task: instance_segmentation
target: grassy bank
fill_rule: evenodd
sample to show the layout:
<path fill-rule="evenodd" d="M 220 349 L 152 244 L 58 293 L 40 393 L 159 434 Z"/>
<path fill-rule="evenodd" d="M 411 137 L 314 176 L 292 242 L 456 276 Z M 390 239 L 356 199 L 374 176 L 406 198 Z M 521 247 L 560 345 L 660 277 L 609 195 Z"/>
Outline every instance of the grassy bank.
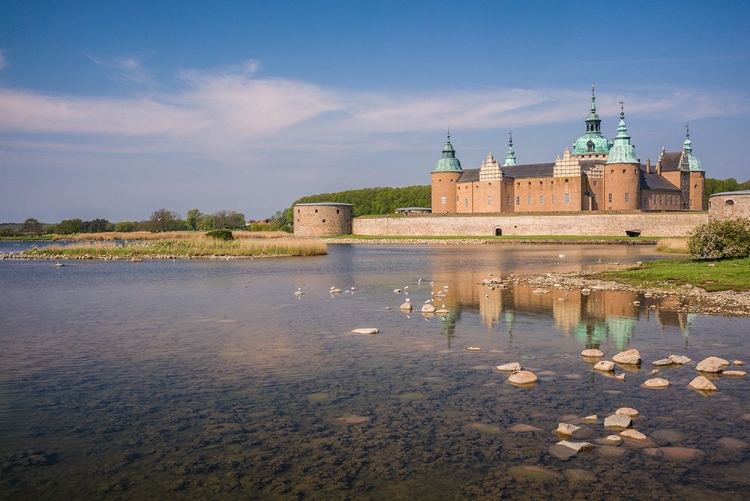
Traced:
<path fill-rule="evenodd" d="M 91 242 L 100 241 L 137 241 L 190 240 L 203 237 L 204 232 L 182 231 L 160 232 L 136 231 L 138 232 L 113 232 L 91 233 L 84 233 L 72 235 L 54 235 L 54 240 L 62 240 L 85 241 Z M 238 231 L 236 230 L 231 232 L 236 239 L 273 239 L 290 238 L 291 234 L 281 231 L 254 232 L 248 231 Z"/>
<path fill-rule="evenodd" d="M 686 260 L 667 260 L 647 262 L 638 267 L 622 270 L 610 271 L 597 275 L 602 279 L 615 281 L 638 287 L 667 287 L 682 286 L 688 284 L 702 288 L 708 291 L 732 290 L 737 291 L 750 291 L 750 258 L 730 259 L 718 261 Z"/>
<path fill-rule="evenodd" d="M 193 234 L 191 238 L 129 241 L 123 244 L 105 241 L 80 243 L 65 245 L 54 245 L 43 248 L 29 249 L 22 254 L 27 258 L 67 259 L 94 259 L 175 258 L 245 257 L 288 256 L 306 256 L 323 255 L 327 253 L 326 243 L 320 240 L 296 239 L 291 237 L 256 239 L 244 238 L 231 241 L 222 241 L 200 235 Z"/>
<path fill-rule="evenodd" d="M 654 244 L 657 239 L 646 237 L 595 236 L 555 235 L 521 236 L 433 236 L 429 235 L 415 236 L 385 235 L 361 235 L 354 234 L 349 235 L 330 237 L 325 239 L 334 242 L 337 240 L 359 240 L 363 241 L 374 240 L 392 240 L 397 241 L 424 240 L 447 241 L 452 240 L 461 241 L 472 240 L 492 242 L 568 242 L 595 243 L 599 242 L 626 243 L 633 243 Z"/>

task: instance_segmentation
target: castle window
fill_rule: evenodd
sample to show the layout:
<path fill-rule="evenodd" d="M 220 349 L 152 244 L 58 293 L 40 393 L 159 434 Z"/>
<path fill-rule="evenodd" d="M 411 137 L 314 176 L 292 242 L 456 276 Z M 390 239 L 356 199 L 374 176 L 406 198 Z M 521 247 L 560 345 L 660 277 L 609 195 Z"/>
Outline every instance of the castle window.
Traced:
<path fill-rule="evenodd" d="M 622 172 L 624 175 L 626 173 L 626 169 L 623 169 Z"/>
<path fill-rule="evenodd" d="M 511 201 L 511 197 L 509 195 L 506 199 L 506 204 L 509 205 L 510 205 Z"/>
<path fill-rule="evenodd" d="M 569 193 L 565 193 L 564 198 L 566 204 L 568 204 L 570 202 L 570 198 Z"/>
<path fill-rule="evenodd" d="M 567 183 L 570 181 L 567 179 L 565 179 L 564 182 Z"/>
<path fill-rule="evenodd" d="M 539 183 L 541 187 L 543 185 L 543 181 L 541 181 Z"/>
<path fill-rule="evenodd" d="M 614 170 L 612 168 L 611 170 L 611 174 L 614 174 Z"/>
<path fill-rule="evenodd" d="M 531 205 L 532 203 L 532 198 L 533 197 L 529 196 L 527 198 L 527 205 Z"/>
<path fill-rule="evenodd" d="M 596 180 L 593 181 L 593 186 L 596 187 L 598 183 L 598 181 Z"/>
<path fill-rule="evenodd" d="M 299 210 L 301 209 L 298 209 L 298 213 L 299 215 L 301 211 Z"/>
<path fill-rule="evenodd" d="M 313 212 L 318 213 L 318 209 L 314 209 L 316 210 Z"/>
<path fill-rule="evenodd" d="M 443 196 L 441 198 L 441 204 L 444 205 L 446 204 L 446 198 L 447 197 Z"/>
<path fill-rule="evenodd" d="M 325 223 L 327 221 L 324 219 L 322 219 L 322 223 Z"/>
<path fill-rule="evenodd" d="M 520 198 L 518 195 L 516 198 L 516 205 L 519 206 L 520 204 Z"/>
<path fill-rule="evenodd" d="M 490 205 L 492 205 L 492 196 L 488 196 L 487 204 Z"/>
<path fill-rule="evenodd" d="M 555 197 L 553 194 L 551 197 L 551 204 L 554 204 L 555 202 Z"/>
<path fill-rule="evenodd" d="M 624 199 L 625 203 L 628 203 L 629 201 L 629 193 L 625 193 L 624 195 Z"/>
<path fill-rule="evenodd" d="M 608 202 L 611 203 L 612 203 L 613 199 L 613 197 L 612 193 L 609 193 L 608 196 Z"/>
<path fill-rule="evenodd" d="M 528 184 L 530 187 L 532 183 L 529 181 Z"/>
<path fill-rule="evenodd" d="M 336 214 L 339 214 L 340 212 L 340 211 L 338 208 L 336 211 Z"/>
<path fill-rule="evenodd" d="M 595 150 L 593 141 L 589 140 L 587 143 L 587 150 L 589 153 L 593 153 L 594 151 Z"/>
<path fill-rule="evenodd" d="M 468 207 L 469 203 L 468 205 L 468 198 L 466 198 L 465 201 L 465 207 Z"/>
<path fill-rule="evenodd" d="M 539 204 L 542 205 L 544 204 L 544 197 L 545 196 L 541 195 L 539 197 Z"/>
<path fill-rule="evenodd" d="M 730 199 L 725 201 L 725 205 L 730 205 L 728 206 L 734 205 L 734 201 Z"/>
<path fill-rule="evenodd" d="M 457 194 L 456 198 L 456 202 L 459 202 L 460 198 Z"/>

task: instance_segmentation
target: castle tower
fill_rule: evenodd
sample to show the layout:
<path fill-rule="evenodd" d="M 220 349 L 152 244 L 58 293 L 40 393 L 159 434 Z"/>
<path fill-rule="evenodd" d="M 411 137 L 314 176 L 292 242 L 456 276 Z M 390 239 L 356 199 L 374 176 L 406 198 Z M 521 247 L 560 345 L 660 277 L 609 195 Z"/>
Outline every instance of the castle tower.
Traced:
<path fill-rule="evenodd" d="M 509 140 L 507 154 L 506 159 L 503 166 L 516 166 L 517 164 L 515 155 L 513 147 L 512 132 L 509 132 Z"/>
<path fill-rule="evenodd" d="M 699 211 L 706 210 L 703 199 L 705 190 L 705 172 L 699 159 L 692 154 L 692 144 L 689 134 L 689 126 L 686 124 L 686 135 L 680 160 L 680 170 L 686 173 L 687 179 L 687 193 L 682 194 L 687 203 L 685 207 L 689 210 Z"/>
<path fill-rule="evenodd" d="M 431 174 L 431 187 L 432 213 L 457 213 L 456 194 L 456 183 L 462 172 L 460 161 L 456 157 L 456 153 L 450 142 L 450 135 L 448 132 L 447 141 L 442 151 L 442 154 Z"/>
<path fill-rule="evenodd" d="M 608 153 L 610 148 L 610 144 L 606 137 L 601 133 L 601 120 L 596 111 L 596 100 L 594 92 L 595 88 L 592 84 L 592 91 L 590 112 L 586 119 L 586 131 L 584 135 L 577 139 L 574 144 L 572 154 L 578 156 L 582 156 L 585 158 L 604 158 Z"/>
<path fill-rule="evenodd" d="M 631 143 L 624 117 L 624 108 L 622 100 L 621 103 L 620 121 L 618 127 L 618 133 L 613 141 L 604 170 L 605 199 L 599 205 L 607 210 L 628 211 L 640 209 L 640 163 L 636 157 L 634 147 Z"/>

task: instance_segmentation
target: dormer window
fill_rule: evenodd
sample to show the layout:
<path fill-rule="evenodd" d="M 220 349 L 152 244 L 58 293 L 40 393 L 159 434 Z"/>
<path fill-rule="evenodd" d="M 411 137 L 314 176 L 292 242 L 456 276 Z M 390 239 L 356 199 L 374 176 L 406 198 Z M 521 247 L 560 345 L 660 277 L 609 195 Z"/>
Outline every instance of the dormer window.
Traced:
<path fill-rule="evenodd" d="M 587 150 L 589 153 L 593 153 L 594 151 L 594 142 L 591 140 L 590 139 L 587 143 Z"/>

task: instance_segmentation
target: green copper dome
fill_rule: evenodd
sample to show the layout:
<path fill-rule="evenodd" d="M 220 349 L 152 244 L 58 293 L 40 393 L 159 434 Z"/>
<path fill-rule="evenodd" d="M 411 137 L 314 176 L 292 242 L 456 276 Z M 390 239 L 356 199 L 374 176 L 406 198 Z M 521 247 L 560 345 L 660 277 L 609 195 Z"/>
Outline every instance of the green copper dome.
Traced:
<path fill-rule="evenodd" d="M 450 142 L 450 134 L 448 134 L 446 144 L 443 148 L 441 158 L 439 159 L 433 172 L 462 172 L 460 161 L 456 158 L 456 154 L 454 149 Z"/>
<path fill-rule="evenodd" d="M 506 159 L 503 166 L 516 166 L 517 164 L 513 146 L 512 136 L 512 132 L 509 132 L 509 138 L 508 149 Z"/>
<path fill-rule="evenodd" d="M 630 142 L 630 137 L 627 132 L 627 127 L 624 120 L 624 111 L 621 107 L 620 121 L 618 128 L 618 135 L 616 136 L 610 149 L 607 164 L 635 163 L 639 163 L 635 155 L 634 147 Z"/>
<path fill-rule="evenodd" d="M 606 137 L 601 133 L 601 120 L 596 111 L 595 96 L 594 91 L 594 87 L 592 84 L 592 92 L 590 112 L 586 119 L 586 133 L 574 142 L 572 155 L 601 154 L 606 154 L 609 152 L 610 144 Z"/>

